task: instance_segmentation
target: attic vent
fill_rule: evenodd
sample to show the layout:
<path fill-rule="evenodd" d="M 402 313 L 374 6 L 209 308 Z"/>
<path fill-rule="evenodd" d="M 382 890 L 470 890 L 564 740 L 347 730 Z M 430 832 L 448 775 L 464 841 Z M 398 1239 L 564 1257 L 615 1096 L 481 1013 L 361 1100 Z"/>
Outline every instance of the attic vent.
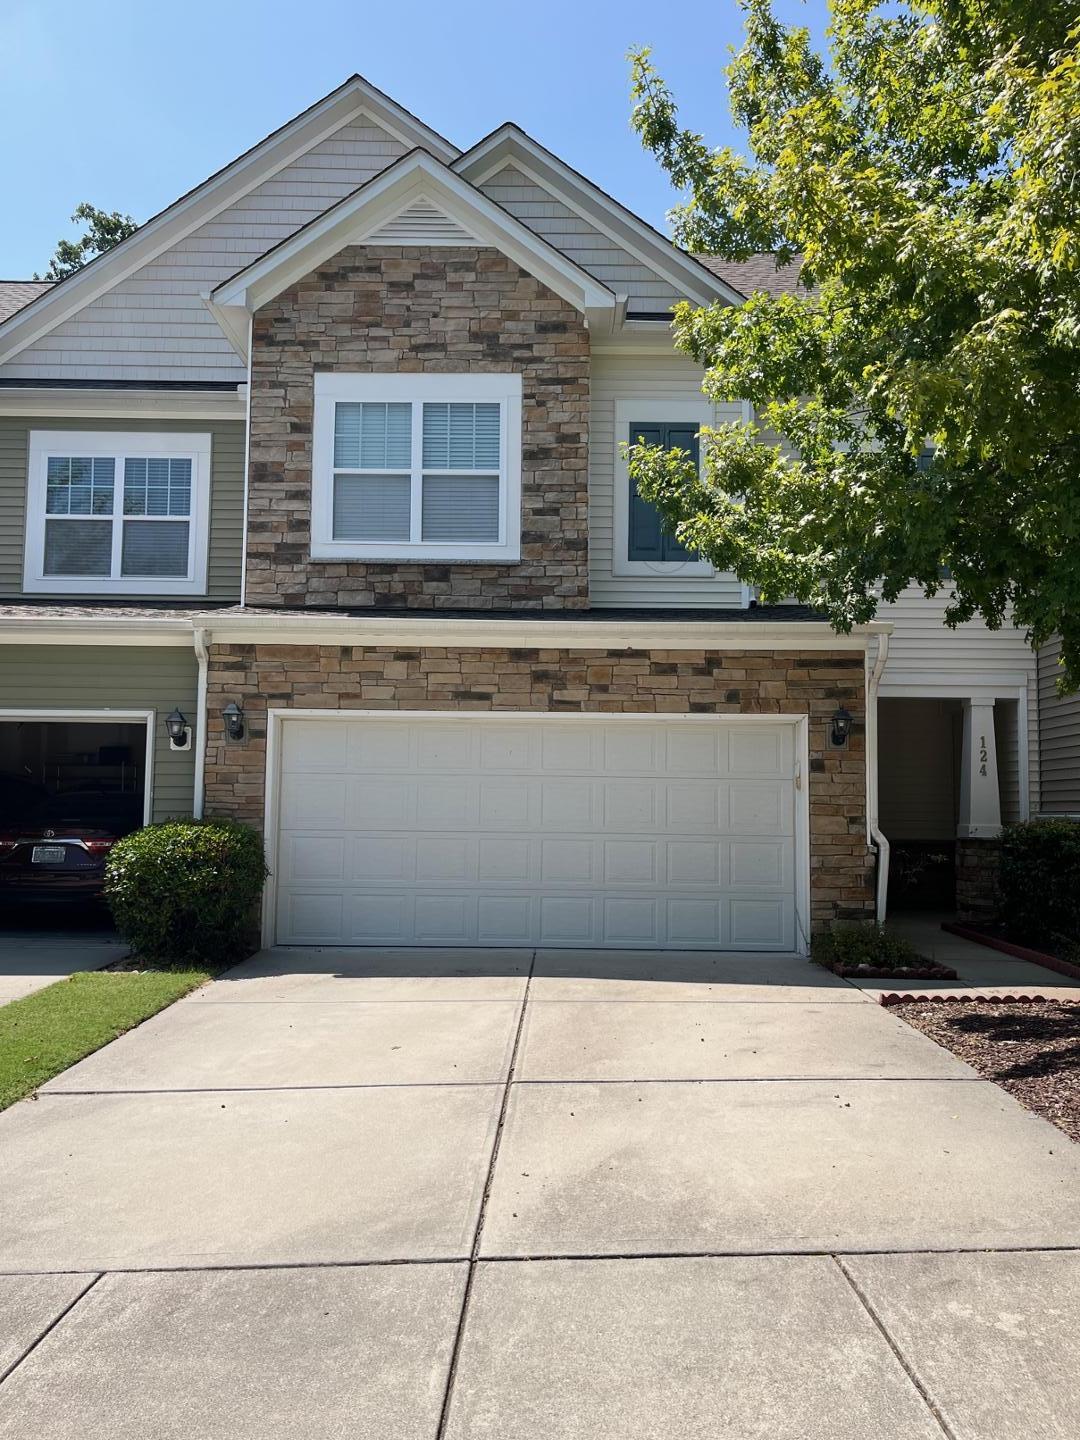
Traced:
<path fill-rule="evenodd" d="M 364 239 L 366 244 L 426 245 L 456 245 L 477 243 L 477 238 L 427 200 L 422 197 Z"/>

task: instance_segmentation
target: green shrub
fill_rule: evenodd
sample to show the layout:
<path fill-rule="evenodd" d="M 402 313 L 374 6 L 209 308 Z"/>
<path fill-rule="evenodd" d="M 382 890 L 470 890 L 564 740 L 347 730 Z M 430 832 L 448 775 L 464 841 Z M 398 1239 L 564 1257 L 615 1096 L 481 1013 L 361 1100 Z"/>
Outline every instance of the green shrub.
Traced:
<path fill-rule="evenodd" d="M 141 958 L 158 964 L 211 963 L 240 959 L 253 948 L 256 906 L 266 874 L 261 836 L 249 827 L 227 819 L 199 821 L 179 820 L 150 825 L 119 840 L 110 853 L 106 869 L 105 895 L 121 936 Z"/>
<path fill-rule="evenodd" d="M 920 958 L 912 946 L 905 938 L 874 923 L 850 923 L 813 935 L 811 943 L 811 955 L 813 960 L 830 968 L 866 965 L 878 968 L 893 966 L 909 968 L 919 964 Z"/>
<path fill-rule="evenodd" d="M 999 888 L 1002 918 L 1008 934 L 1017 941 L 1033 943 L 1080 942 L 1080 825 L 1067 820 L 1049 819 L 1007 825 L 1002 831 Z"/>

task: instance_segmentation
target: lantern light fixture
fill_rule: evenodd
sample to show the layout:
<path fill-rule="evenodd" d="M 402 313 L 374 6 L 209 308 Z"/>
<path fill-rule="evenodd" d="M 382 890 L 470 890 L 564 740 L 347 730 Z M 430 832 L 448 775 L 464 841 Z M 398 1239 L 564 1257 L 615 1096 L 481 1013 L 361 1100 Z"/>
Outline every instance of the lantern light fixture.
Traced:
<path fill-rule="evenodd" d="M 221 712 L 225 727 L 226 734 L 229 740 L 238 741 L 244 737 L 245 729 L 245 717 L 242 708 L 234 702 L 230 702 Z"/>

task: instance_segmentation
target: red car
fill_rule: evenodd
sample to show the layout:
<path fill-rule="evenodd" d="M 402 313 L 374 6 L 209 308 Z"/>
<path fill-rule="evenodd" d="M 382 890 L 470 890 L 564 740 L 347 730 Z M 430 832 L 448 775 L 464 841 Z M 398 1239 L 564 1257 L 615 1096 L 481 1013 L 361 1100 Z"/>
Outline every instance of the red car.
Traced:
<path fill-rule="evenodd" d="M 0 902 L 96 900 L 101 897 L 106 858 L 115 841 L 142 824 L 142 798 L 136 795 L 93 792 L 74 792 L 64 795 L 24 796 L 25 805 L 6 806 L 8 817 L 0 820 Z M 22 809 L 24 818 L 11 820 L 11 809 Z"/>

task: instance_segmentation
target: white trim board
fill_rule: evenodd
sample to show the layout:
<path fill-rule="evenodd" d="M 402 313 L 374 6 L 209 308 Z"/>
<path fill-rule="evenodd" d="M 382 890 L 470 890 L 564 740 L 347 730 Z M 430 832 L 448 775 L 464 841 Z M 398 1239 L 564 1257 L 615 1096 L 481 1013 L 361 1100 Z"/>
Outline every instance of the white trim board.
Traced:
<path fill-rule="evenodd" d="M 438 160 L 423 150 L 412 150 L 212 291 L 206 302 L 235 347 L 246 325 L 246 317 L 349 245 L 360 244 L 421 197 L 437 204 L 446 214 L 476 235 L 479 242 L 501 251 L 601 327 L 612 327 L 618 302 L 613 292 Z"/>
<path fill-rule="evenodd" d="M 514 564 L 521 559 L 522 378 L 520 373 L 490 373 L 364 374 L 340 372 L 315 374 L 312 453 L 312 507 L 310 555 L 314 560 L 384 562 Z M 422 539 L 422 506 L 425 475 L 443 473 L 423 464 L 423 410 L 425 402 L 452 403 L 458 401 L 496 403 L 500 414 L 499 532 L 497 541 L 431 542 Z M 336 406 L 339 402 L 407 403 L 411 406 L 410 487 L 411 532 L 417 538 L 403 541 L 341 540 L 334 538 L 335 478 L 350 467 L 334 465 Z"/>
<path fill-rule="evenodd" d="M 204 611 L 187 618 L 82 617 L 78 618 L 0 617 L 0 643 L 131 644 L 191 645 L 196 626 L 213 632 L 213 643 L 341 644 L 371 646 L 431 646 L 596 649 L 642 648 L 723 651 L 728 650 L 863 651 L 871 635 L 889 632 L 890 627 L 875 622 L 839 636 L 822 622 L 711 622 L 440 619 L 436 616 L 371 618 L 280 614 L 250 614 Z"/>
<path fill-rule="evenodd" d="M 62 431 L 30 430 L 25 525 L 23 588 L 26 594 L 79 595 L 87 594 L 157 596 L 204 595 L 207 589 L 212 448 L 211 433 L 182 432 Z M 74 523 L 107 519 L 112 528 L 111 570 L 108 577 L 44 575 L 45 534 L 48 519 L 66 518 L 46 515 L 48 461 L 51 456 L 77 456 L 115 458 L 112 509 L 108 516 L 89 514 L 72 518 Z M 164 523 L 188 523 L 188 569 L 183 577 L 122 576 L 121 553 L 124 523 L 153 517 L 124 514 L 124 459 L 129 458 L 182 458 L 191 460 L 190 508 L 187 516 L 159 517 Z"/>
<path fill-rule="evenodd" d="M 193 393 L 178 391 L 133 390 L 34 386 L 0 387 L 0 415 L 31 419 L 88 419 L 99 418 L 221 421 L 226 420 L 245 421 L 247 385 L 239 384 L 235 393 Z"/>
<path fill-rule="evenodd" d="M 0 723 L 7 721 L 102 723 L 143 723 L 146 727 L 146 745 L 144 765 L 143 825 L 151 823 L 152 815 L 156 710 L 112 710 L 107 708 L 87 709 L 1 708 Z"/>
<path fill-rule="evenodd" d="M 811 846 L 809 792 L 809 717 L 805 713 L 718 715 L 652 712 L 624 713 L 590 712 L 435 710 L 336 710 L 270 707 L 267 711 L 264 789 L 263 831 L 268 875 L 262 898 L 262 945 L 267 948 L 275 943 L 277 894 L 277 842 L 280 825 L 280 780 L 282 731 L 289 720 L 329 722 L 375 719 L 385 724 L 388 716 L 403 720 L 455 720 L 465 724 L 508 724 L 544 721 L 565 725 L 672 723 L 729 726 L 792 726 L 795 731 L 794 827 L 795 835 L 795 924 L 799 955 L 808 953 L 811 922 Z"/>
<path fill-rule="evenodd" d="M 118 246 L 98 257 L 73 276 L 43 294 L 0 324 L 0 365 L 9 360 L 194 231 L 346 125 L 365 115 L 405 145 L 422 145 L 449 162 L 461 152 L 357 74 L 342 85 L 278 129 L 148 221 Z"/>

